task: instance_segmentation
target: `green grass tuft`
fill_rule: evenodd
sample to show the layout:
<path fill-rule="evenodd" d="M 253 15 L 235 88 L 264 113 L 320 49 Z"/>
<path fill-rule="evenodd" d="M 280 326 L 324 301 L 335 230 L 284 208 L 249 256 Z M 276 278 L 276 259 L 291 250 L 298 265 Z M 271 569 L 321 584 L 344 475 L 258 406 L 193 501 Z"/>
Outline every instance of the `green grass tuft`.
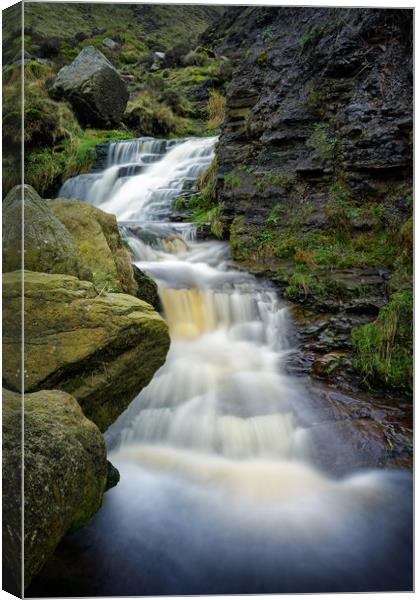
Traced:
<path fill-rule="evenodd" d="M 353 364 L 361 373 L 366 383 L 371 387 L 378 383 L 384 384 L 408 394 L 412 392 L 413 376 L 413 295 L 411 290 L 405 290 L 392 295 L 388 304 L 381 309 L 375 322 L 353 328 L 352 335 L 352 341 L 354 356 Z"/>

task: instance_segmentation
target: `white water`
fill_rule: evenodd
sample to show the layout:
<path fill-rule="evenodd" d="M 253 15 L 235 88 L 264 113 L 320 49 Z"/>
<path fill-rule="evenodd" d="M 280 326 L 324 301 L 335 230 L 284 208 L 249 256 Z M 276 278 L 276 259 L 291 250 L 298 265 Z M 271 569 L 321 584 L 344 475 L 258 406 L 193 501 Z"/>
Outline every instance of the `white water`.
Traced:
<path fill-rule="evenodd" d="M 196 241 L 192 225 L 169 223 L 170 206 L 177 194 L 211 162 L 215 138 L 166 144 L 161 141 L 143 141 L 111 145 L 107 170 L 92 177 L 84 189 L 85 199 L 117 215 L 137 265 L 157 280 L 164 312 L 170 328 L 172 343 L 165 365 L 107 433 L 111 460 L 121 471 L 121 483 L 105 495 L 104 506 L 90 525 L 74 537 L 76 547 L 88 544 L 97 582 L 85 584 L 101 594 L 162 594 L 393 590 L 410 589 L 410 478 L 404 472 L 371 470 L 338 478 L 316 469 L 319 459 L 312 434 L 322 417 L 313 410 L 308 390 L 284 371 L 285 358 L 291 350 L 288 311 L 271 288 L 258 283 L 252 276 L 231 267 L 227 244 L 215 241 Z M 84 187 L 75 179 L 65 183 L 62 192 L 73 197 Z M 121 167 L 143 166 L 142 173 L 118 178 Z M 332 452 L 343 443 L 330 432 L 327 440 Z M 144 167 L 144 155 L 155 157 Z"/>

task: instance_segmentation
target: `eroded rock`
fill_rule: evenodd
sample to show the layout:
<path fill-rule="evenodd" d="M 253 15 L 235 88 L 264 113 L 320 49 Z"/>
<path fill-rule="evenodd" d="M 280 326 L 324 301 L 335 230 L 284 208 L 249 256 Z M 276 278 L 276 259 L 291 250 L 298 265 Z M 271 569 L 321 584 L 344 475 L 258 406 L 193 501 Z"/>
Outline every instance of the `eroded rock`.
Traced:
<path fill-rule="evenodd" d="M 36 391 L 42 389 L 59 389 L 72 394 L 79 402 L 86 416 L 92 419 L 103 432 L 149 382 L 157 369 L 164 363 L 169 346 L 168 326 L 151 305 L 127 294 L 98 293 L 93 284 L 67 275 L 49 274 L 25 271 L 25 391 Z M 19 336 L 19 326 L 16 322 L 15 316 L 21 308 L 20 280 L 23 273 L 19 271 L 4 274 L 3 282 L 3 352 L 9 357 L 4 366 L 3 377 L 8 388 L 16 391 L 20 390 L 20 346 L 16 341 Z"/>

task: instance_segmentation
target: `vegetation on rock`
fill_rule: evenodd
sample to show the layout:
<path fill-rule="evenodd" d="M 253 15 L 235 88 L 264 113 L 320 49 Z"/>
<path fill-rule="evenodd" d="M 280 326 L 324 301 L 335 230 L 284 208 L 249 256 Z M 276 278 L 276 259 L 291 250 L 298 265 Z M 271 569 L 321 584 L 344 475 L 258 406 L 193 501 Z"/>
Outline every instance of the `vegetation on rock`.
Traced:
<path fill-rule="evenodd" d="M 122 241 L 115 216 L 107 213 L 85 202 L 72 200 L 57 199 L 48 201 L 47 205 L 71 234 L 74 239 L 83 262 L 88 266 L 92 273 L 92 280 L 98 292 L 122 292 L 133 295 L 137 295 L 138 287 L 135 281 L 129 253 Z"/>
<path fill-rule="evenodd" d="M 51 555 L 64 535 L 75 531 L 87 523 L 100 507 L 107 479 L 107 463 L 104 439 L 97 427 L 85 417 L 77 401 L 70 395 L 58 390 L 44 390 L 24 396 L 24 467 L 25 471 L 24 522 L 24 548 L 25 588 Z M 21 483 L 16 463 L 22 460 L 21 448 L 17 442 L 20 438 L 20 428 L 22 420 L 22 396 L 3 389 L 3 475 L 7 483 L 3 500 L 3 515 L 8 525 L 5 531 L 4 561 L 19 587 L 20 581 L 20 562 L 15 559 L 20 556 L 21 523 L 18 511 L 14 510 L 14 497 L 20 495 Z"/>
<path fill-rule="evenodd" d="M 399 390 L 409 395 L 413 388 L 413 295 L 411 289 L 392 294 L 389 303 L 380 310 L 377 319 L 372 323 L 353 328 L 352 337 L 355 358 L 354 363 L 356 367 L 362 374 L 365 381 L 370 387 L 378 383 Z"/>
<path fill-rule="evenodd" d="M 168 326 L 151 305 L 127 294 L 110 294 L 96 289 L 93 284 L 67 275 L 39 273 L 25 271 L 25 391 L 36 391 L 40 389 L 60 389 L 73 395 L 80 404 L 86 416 L 92 419 L 103 432 L 110 425 L 149 381 L 165 360 L 169 345 Z M 21 295 L 20 284 L 23 272 L 16 271 L 3 275 L 3 352 L 9 357 L 3 373 L 5 383 L 9 389 L 18 391 L 21 385 L 20 358 L 21 348 L 14 342 L 19 333 L 15 317 L 21 307 Z"/>

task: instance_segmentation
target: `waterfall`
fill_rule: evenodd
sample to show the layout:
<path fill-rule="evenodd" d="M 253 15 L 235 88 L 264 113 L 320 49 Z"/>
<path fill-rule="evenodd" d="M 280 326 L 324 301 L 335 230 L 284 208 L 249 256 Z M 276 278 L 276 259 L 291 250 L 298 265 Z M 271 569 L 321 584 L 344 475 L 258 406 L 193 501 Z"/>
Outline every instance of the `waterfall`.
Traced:
<path fill-rule="evenodd" d="M 410 589 L 411 481 L 406 472 L 382 470 L 353 471 L 352 463 L 356 449 L 342 440 L 313 399 L 309 387 L 286 372 L 285 363 L 294 346 L 288 310 L 272 286 L 233 266 L 226 243 L 213 240 L 197 241 L 193 224 L 170 222 L 171 207 L 177 196 L 211 164 L 216 139 L 156 140 L 146 138 L 110 144 L 105 170 L 65 181 L 60 196 L 79 197 L 117 215 L 123 237 L 131 248 L 134 264 L 157 280 L 163 311 L 170 329 L 171 346 L 165 365 L 106 433 L 110 460 L 121 470 L 121 483 L 106 494 L 103 508 L 88 527 L 72 537 L 74 545 L 90 549 L 90 567 L 96 578 L 94 592 L 118 595 L 369 591 Z M 335 454 L 344 445 L 349 456 L 346 475 L 331 472 Z"/>
<path fill-rule="evenodd" d="M 216 138 L 176 140 L 157 140 L 142 138 L 143 139 L 111 143 L 108 150 L 107 167 L 100 175 L 96 174 L 81 175 L 68 179 L 63 185 L 59 193 L 60 197 L 86 200 L 104 210 L 116 214 L 121 221 L 158 221 L 169 216 L 172 204 L 182 191 L 192 185 L 199 175 L 211 162 Z"/>

